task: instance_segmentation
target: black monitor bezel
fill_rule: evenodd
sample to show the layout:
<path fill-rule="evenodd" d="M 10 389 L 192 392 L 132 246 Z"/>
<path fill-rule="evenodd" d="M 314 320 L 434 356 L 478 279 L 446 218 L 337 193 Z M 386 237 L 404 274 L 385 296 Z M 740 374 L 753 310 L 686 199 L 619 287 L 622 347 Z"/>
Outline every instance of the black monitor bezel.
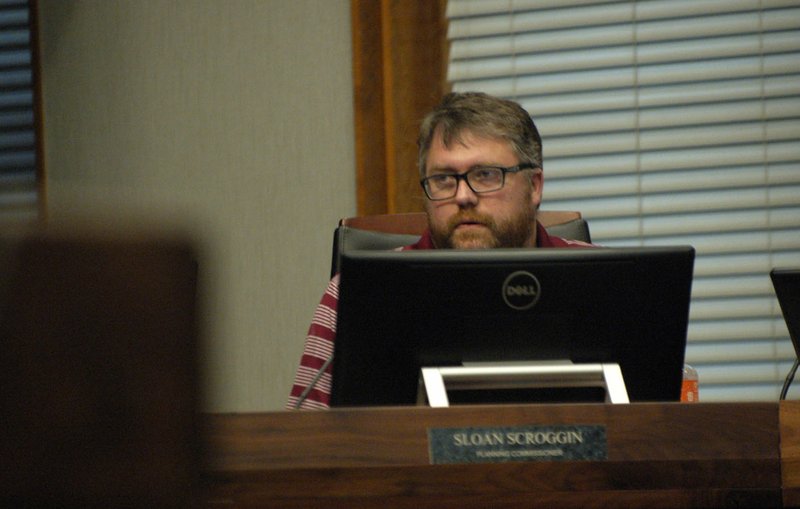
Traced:
<path fill-rule="evenodd" d="M 619 362 L 625 377 L 631 401 L 678 401 L 685 350 L 694 255 L 694 249 L 688 245 L 626 248 L 385 251 L 354 250 L 342 253 L 337 329 L 333 367 L 331 406 L 365 406 L 410 405 L 415 403 L 416 391 L 409 388 L 418 379 L 420 367 L 432 361 L 444 365 L 458 365 L 462 360 L 475 361 L 484 354 L 488 361 L 501 361 L 503 348 L 532 349 L 530 342 L 522 342 L 503 337 L 498 339 L 509 342 L 500 349 L 495 338 L 493 343 L 485 345 L 472 338 L 470 354 L 457 353 L 460 346 L 424 341 L 424 330 L 430 330 L 430 308 L 439 306 L 438 313 L 449 313 L 439 298 L 431 294 L 451 285 L 453 279 L 462 279 L 453 292 L 473 291 L 463 280 L 475 279 L 481 293 L 504 274 L 524 268 L 544 279 L 541 292 L 560 291 L 553 281 L 559 276 L 559 285 L 581 292 L 573 297 L 586 316 L 595 316 L 597 330 L 620 326 L 649 337 L 649 341 L 626 341 L 612 345 L 616 340 L 603 339 L 606 344 L 597 346 L 602 355 L 586 354 L 596 346 L 586 338 L 576 340 L 572 336 L 568 356 L 575 362 Z M 464 315 L 473 322 L 459 329 L 462 337 L 471 335 L 472 327 L 484 325 L 474 315 L 483 305 L 473 308 L 467 300 L 459 303 L 466 309 L 454 309 L 449 317 L 451 326 Z M 562 316 L 551 313 L 554 322 L 561 320 L 559 328 L 585 328 L 587 324 L 566 312 Z M 635 300 L 618 293 L 611 280 L 629 285 L 638 296 Z M 548 324 L 529 320 L 534 328 L 543 327 L 542 335 L 559 335 L 559 331 L 545 330 Z M 590 308 L 594 304 L 613 316 L 609 319 L 598 318 Z M 561 357 L 559 344 L 541 358 L 551 359 Z M 503 310 L 493 304 L 490 315 L 504 319 Z M 603 290 L 587 288 L 598 281 L 607 283 Z M 591 302 L 598 291 L 607 298 Z M 464 295 L 451 295 L 449 299 L 461 300 Z"/>

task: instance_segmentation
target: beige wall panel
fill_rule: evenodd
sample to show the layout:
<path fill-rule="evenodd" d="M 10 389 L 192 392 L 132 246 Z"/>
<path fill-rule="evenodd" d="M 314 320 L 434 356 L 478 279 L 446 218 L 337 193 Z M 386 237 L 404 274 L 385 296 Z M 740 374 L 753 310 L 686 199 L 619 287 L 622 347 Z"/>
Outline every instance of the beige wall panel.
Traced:
<path fill-rule="evenodd" d="M 328 279 L 332 230 L 337 218 L 355 213 L 350 17 L 348 0 L 310 0 L 196 1 L 180 0 L 78 1 L 40 0 L 48 214 L 55 218 L 71 215 L 118 216 L 188 227 L 201 240 L 204 326 L 207 345 L 207 409 L 217 411 L 253 411 L 281 409 L 292 381 L 310 318 Z"/>

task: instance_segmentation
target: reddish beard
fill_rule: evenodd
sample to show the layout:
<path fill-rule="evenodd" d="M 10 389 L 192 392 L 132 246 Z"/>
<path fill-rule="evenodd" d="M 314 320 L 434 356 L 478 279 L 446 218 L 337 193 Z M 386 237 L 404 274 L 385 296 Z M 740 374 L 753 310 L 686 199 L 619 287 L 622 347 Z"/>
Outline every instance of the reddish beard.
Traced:
<path fill-rule="evenodd" d="M 463 210 L 450 218 L 444 228 L 438 228 L 429 223 L 431 233 L 434 244 L 437 248 L 481 248 L 522 247 L 527 245 L 528 241 L 535 238 L 535 212 L 531 209 L 529 213 L 522 214 L 511 220 L 499 224 L 490 216 L 476 212 Z M 485 227 L 475 231 L 457 231 L 458 226 L 466 222 L 481 225 Z"/>

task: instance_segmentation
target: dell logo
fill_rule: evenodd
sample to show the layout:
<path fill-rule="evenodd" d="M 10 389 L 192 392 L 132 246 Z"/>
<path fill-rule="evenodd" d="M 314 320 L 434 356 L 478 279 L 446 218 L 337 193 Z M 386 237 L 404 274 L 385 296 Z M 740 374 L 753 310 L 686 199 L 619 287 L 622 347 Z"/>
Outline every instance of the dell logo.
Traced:
<path fill-rule="evenodd" d="M 523 271 L 518 271 L 509 275 L 505 280 L 502 287 L 502 297 L 506 304 L 513 309 L 520 310 L 525 310 L 534 306 L 538 301 L 540 294 L 540 286 L 539 282 L 534 275 L 529 272 Z"/>
<path fill-rule="evenodd" d="M 506 294 L 508 297 L 521 296 L 536 296 L 536 289 L 534 285 L 523 286 L 508 286 L 506 289 Z"/>

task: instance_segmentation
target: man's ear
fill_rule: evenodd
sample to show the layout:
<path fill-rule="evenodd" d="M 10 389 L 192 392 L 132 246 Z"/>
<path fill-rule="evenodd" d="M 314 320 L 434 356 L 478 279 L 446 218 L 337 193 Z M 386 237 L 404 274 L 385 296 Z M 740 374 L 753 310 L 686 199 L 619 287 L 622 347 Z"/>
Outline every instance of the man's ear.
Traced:
<path fill-rule="evenodd" d="M 532 173 L 530 175 L 531 187 L 531 199 L 535 210 L 539 210 L 538 209 L 541 203 L 542 198 L 543 184 L 543 170 L 538 168 L 530 172 Z"/>

